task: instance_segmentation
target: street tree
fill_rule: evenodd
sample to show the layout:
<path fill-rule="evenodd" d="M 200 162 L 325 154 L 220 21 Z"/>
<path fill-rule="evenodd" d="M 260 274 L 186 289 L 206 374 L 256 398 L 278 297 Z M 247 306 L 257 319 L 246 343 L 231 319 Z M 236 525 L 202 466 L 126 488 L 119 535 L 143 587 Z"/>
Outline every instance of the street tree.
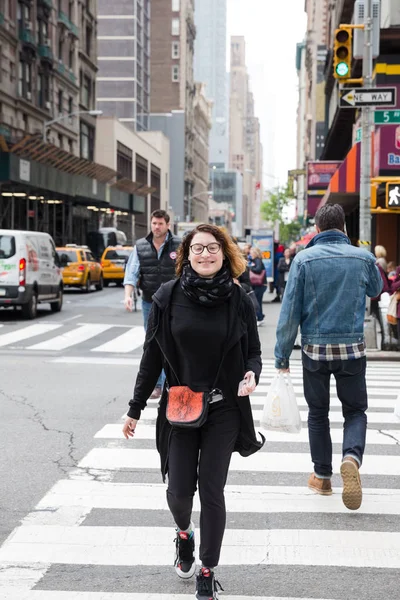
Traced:
<path fill-rule="evenodd" d="M 293 199 L 293 193 L 290 185 L 288 183 L 286 186 L 278 187 L 269 193 L 268 199 L 262 203 L 260 208 L 261 218 L 273 225 L 277 223 L 279 224 L 280 239 L 278 240 L 283 244 L 288 244 L 299 239 L 302 226 L 298 220 L 294 220 L 288 223 L 283 220 L 282 215 L 283 210 L 286 208 Z"/>

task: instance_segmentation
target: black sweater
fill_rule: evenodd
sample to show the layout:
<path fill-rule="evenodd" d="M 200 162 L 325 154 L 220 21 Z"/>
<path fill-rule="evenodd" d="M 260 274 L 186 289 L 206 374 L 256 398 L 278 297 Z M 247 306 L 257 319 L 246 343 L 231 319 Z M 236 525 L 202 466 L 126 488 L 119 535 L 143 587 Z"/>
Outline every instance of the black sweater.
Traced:
<path fill-rule="evenodd" d="M 228 302 L 211 307 L 199 305 L 188 298 L 184 293 L 180 285 L 174 287 L 171 305 L 171 332 L 175 343 L 178 362 L 178 373 L 176 374 L 180 381 L 181 385 L 189 386 L 193 391 L 210 391 L 215 382 L 218 369 L 222 359 L 224 345 L 227 339 L 228 329 Z"/>

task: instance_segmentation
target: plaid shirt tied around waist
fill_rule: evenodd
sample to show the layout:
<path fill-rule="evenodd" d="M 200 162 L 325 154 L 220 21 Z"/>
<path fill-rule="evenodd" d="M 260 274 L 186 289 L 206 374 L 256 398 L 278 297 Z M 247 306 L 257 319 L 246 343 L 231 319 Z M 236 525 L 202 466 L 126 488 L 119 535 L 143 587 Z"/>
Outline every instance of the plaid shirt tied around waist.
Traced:
<path fill-rule="evenodd" d="M 357 343 L 349 344 L 326 344 L 322 345 L 318 344 L 307 344 L 303 346 L 303 352 L 311 359 L 317 361 L 330 361 L 339 360 L 343 361 L 348 360 L 354 360 L 362 358 L 366 356 L 366 348 L 365 341 Z"/>

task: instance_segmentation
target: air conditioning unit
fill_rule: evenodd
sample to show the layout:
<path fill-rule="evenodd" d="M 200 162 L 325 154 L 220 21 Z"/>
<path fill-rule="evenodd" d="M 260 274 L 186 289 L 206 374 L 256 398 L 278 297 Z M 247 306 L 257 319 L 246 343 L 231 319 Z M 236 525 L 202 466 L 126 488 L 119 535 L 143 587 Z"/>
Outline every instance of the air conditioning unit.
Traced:
<path fill-rule="evenodd" d="M 48 38 L 46 38 L 44 42 L 44 45 L 48 47 L 50 47 L 51 43 L 50 39 Z"/>
<path fill-rule="evenodd" d="M 31 92 L 27 92 L 26 95 L 26 99 L 30 101 L 32 99 L 32 95 Z"/>
<path fill-rule="evenodd" d="M 45 104 L 46 109 L 50 110 L 51 108 L 51 102 L 49 101 L 48 100 Z"/>
<path fill-rule="evenodd" d="M 28 30 L 32 30 L 32 23 L 30 21 L 26 21 L 25 24 L 25 29 Z"/>

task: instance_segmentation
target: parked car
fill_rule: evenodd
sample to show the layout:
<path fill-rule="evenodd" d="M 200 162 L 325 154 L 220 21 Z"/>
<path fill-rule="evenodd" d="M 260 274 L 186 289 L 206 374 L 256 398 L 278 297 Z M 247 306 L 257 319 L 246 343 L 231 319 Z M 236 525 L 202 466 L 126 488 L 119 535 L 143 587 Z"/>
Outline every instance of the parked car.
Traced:
<path fill-rule="evenodd" d="M 80 287 L 84 292 L 89 292 L 92 285 L 99 291 L 103 289 L 103 271 L 100 263 L 96 261 L 89 247 L 85 246 L 79 246 L 75 244 L 68 244 L 64 247 L 58 247 L 57 251 L 59 258 L 61 268 L 64 287 Z"/>
<path fill-rule="evenodd" d="M 49 234 L 40 232 L 13 230 L 2 229 L 0 233 L 0 306 L 6 307 L 11 306 L 20 306 L 24 317 L 31 320 L 37 316 L 38 303 L 50 303 L 52 312 L 58 312 L 62 309 L 63 299 L 63 283 L 59 261 L 54 242 Z"/>
<path fill-rule="evenodd" d="M 133 250 L 133 247 L 129 246 L 109 246 L 104 251 L 101 259 L 101 263 L 103 271 L 104 281 L 104 285 L 107 286 L 112 282 L 122 286 L 124 278 L 126 265 Z"/>

